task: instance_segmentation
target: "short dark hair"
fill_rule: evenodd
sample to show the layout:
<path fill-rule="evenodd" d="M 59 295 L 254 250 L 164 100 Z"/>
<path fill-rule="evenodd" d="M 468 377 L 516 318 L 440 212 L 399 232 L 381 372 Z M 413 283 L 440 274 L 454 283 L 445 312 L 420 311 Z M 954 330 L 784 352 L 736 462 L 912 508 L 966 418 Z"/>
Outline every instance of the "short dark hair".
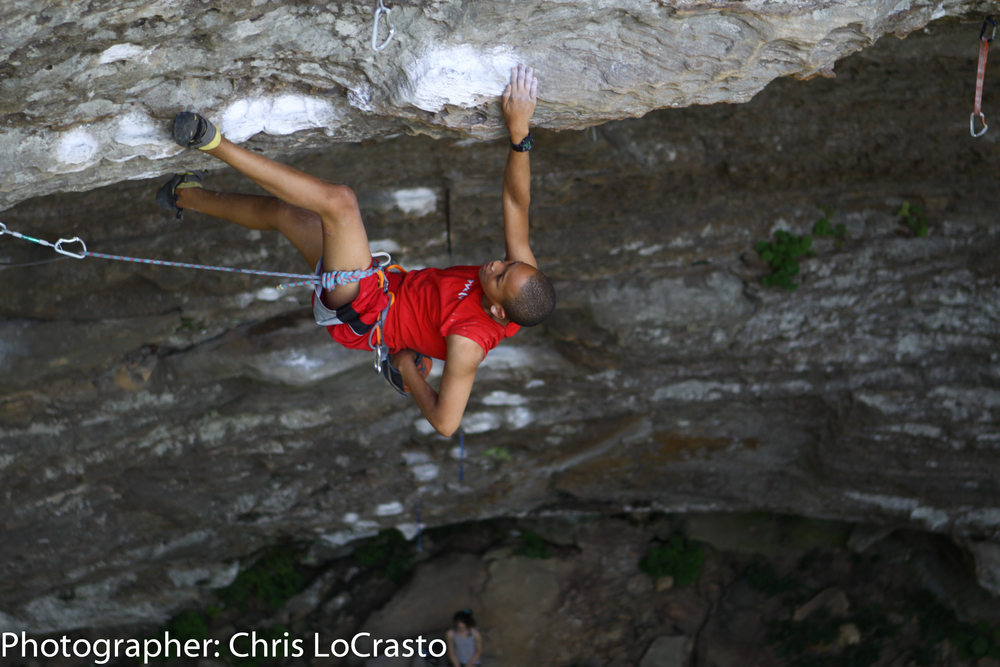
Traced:
<path fill-rule="evenodd" d="M 531 327 L 540 324 L 553 312 L 556 304 L 556 293 L 550 281 L 541 271 L 537 271 L 525 281 L 518 293 L 502 303 L 507 319 L 523 327 Z"/>
<path fill-rule="evenodd" d="M 457 625 L 459 622 L 463 623 L 466 627 L 471 629 L 476 627 L 476 622 L 473 616 L 471 609 L 464 609 L 455 613 L 453 617 L 453 627 Z"/>

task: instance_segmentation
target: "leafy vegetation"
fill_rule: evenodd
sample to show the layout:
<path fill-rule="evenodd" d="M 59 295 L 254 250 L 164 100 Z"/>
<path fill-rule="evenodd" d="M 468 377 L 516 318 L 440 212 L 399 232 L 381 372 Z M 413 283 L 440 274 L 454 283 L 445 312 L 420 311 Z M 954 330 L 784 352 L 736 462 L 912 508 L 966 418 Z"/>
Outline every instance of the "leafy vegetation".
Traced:
<path fill-rule="evenodd" d="M 197 332 L 205 329 L 205 323 L 194 318 L 182 317 L 180 319 L 181 324 L 175 329 L 175 333 L 180 333 L 186 331 Z"/>
<path fill-rule="evenodd" d="M 652 547 L 648 555 L 640 560 L 639 566 L 642 571 L 655 578 L 667 576 L 672 576 L 676 585 L 683 586 L 692 583 L 697 580 L 700 575 L 705 559 L 705 553 L 703 549 L 680 534 L 674 534 L 667 543 Z"/>
<path fill-rule="evenodd" d="M 400 531 L 394 528 L 381 531 L 377 536 L 365 544 L 355 549 L 354 558 L 362 566 L 373 567 L 379 570 L 381 574 L 397 585 L 402 584 L 413 565 L 414 555 L 414 545 L 407 541 Z"/>
<path fill-rule="evenodd" d="M 925 237 L 928 232 L 928 220 L 924 213 L 923 208 L 918 205 L 910 205 L 909 201 L 904 201 L 896 215 L 909 229 L 916 237 Z"/>
<path fill-rule="evenodd" d="M 513 552 L 515 554 L 537 559 L 547 559 L 552 557 L 552 552 L 548 545 L 542 537 L 533 532 L 528 530 L 524 530 L 521 535 L 522 539 L 522 544 Z"/>
<path fill-rule="evenodd" d="M 511 455 L 509 451 L 506 447 L 498 446 L 494 446 L 484 451 L 483 455 L 495 464 L 505 461 L 511 460 Z"/>
<path fill-rule="evenodd" d="M 974 624 L 960 621 L 953 612 L 942 605 L 929 592 L 921 592 L 908 598 L 907 602 L 911 609 L 918 614 L 921 632 L 927 644 L 921 650 L 915 651 L 913 656 L 916 664 L 922 667 L 932 665 L 934 657 L 933 646 L 946 639 L 953 645 L 959 657 L 964 660 L 978 660 L 984 657 L 1000 659 L 1000 627 L 992 626 L 985 621 Z"/>
<path fill-rule="evenodd" d="M 787 620 L 772 622 L 768 639 L 777 655 L 785 659 L 789 667 L 869 667 L 879 661 L 885 640 L 894 636 L 898 630 L 880 610 L 867 611 L 840 618 L 832 617 L 828 610 L 821 609 L 802 621 Z M 838 642 L 841 627 L 852 623 L 860 632 L 860 641 L 831 651 Z"/>
<path fill-rule="evenodd" d="M 834 226 L 829 219 L 833 216 L 834 209 L 828 207 L 819 207 L 822 217 L 813 225 L 812 234 L 817 237 L 823 238 L 832 236 L 836 238 L 835 243 L 835 248 L 840 249 L 847 234 L 846 226 L 842 223 L 838 223 Z"/>
<path fill-rule="evenodd" d="M 762 260 L 771 267 L 772 273 L 762 277 L 762 283 L 767 286 L 778 286 L 790 291 L 794 291 L 798 288 L 798 284 L 791 281 L 800 271 L 800 267 L 797 261 L 798 258 L 809 253 L 812 246 L 812 239 L 809 235 L 795 236 L 783 230 L 776 230 L 774 242 L 760 241 L 756 244 L 755 248 Z"/>
<path fill-rule="evenodd" d="M 779 577 L 772 564 L 758 561 L 749 566 L 745 573 L 745 578 L 750 587 L 763 593 L 769 597 L 775 597 L 779 595 L 795 594 L 800 595 L 804 591 L 805 587 L 790 576 Z"/>
<path fill-rule="evenodd" d="M 305 582 L 297 568 L 293 550 L 287 545 L 274 549 L 258 560 L 248 569 L 240 572 L 232 584 L 218 592 L 220 598 L 230 607 L 236 606 L 245 611 L 253 601 L 260 601 L 275 609 L 301 590 Z"/>

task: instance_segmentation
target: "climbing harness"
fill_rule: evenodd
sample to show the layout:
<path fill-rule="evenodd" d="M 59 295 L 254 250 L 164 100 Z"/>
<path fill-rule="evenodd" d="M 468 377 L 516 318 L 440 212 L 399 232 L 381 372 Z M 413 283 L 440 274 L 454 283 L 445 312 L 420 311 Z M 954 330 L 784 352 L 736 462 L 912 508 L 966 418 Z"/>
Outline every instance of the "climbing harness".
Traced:
<path fill-rule="evenodd" d="M 981 109 L 982 96 L 989 43 L 995 38 L 997 30 L 997 24 L 992 17 L 987 16 L 982 27 L 980 37 L 980 50 L 978 63 L 974 110 L 970 118 L 970 132 L 973 137 L 980 137 L 987 131 L 988 127 Z M 982 123 L 982 129 L 977 133 L 975 129 L 975 122 L 977 115 Z M 992 34 L 988 39 L 986 35 L 988 25 L 992 23 Z"/>
<path fill-rule="evenodd" d="M 376 273 L 380 270 L 377 264 L 368 269 L 353 271 L 336 271 L 324 273 L 320 276 L 203 265 L 112 255 L 88 251 L 86 243 L 78 237 L 60 239 L 55 243 L 31 237 L 9 229 L 4 223 L 0 222 L 0 236 L 9 235 L 54 249 L 58 253 L 70 258 L 81 259 L 88 257 L 181 268 L 187 268 L 276 277 L 290 279 L 303 279 L 299 282 L 292 282 L 279 285 L 278 289 L 308 285 L 314 286 L 319 285 L 328 290 L 338 286 L 355 282 Z M 79 243 L 82 249 L 74 251 L 63 246 Z"/>
<path fill-rule="evenodd" d="M 377 0 L 377 6 L 374 13 L 374 21 L 371 45 L 373 50 L 379 52 L 385 49 L 389 44 L 393 38 L 395 30 L 391 20 L 391 8 L 385 6 L 382 0 Z M 379 25 L 379 19 L 383 14 L 390 33 L 381 44 L 378 43 Z"/>

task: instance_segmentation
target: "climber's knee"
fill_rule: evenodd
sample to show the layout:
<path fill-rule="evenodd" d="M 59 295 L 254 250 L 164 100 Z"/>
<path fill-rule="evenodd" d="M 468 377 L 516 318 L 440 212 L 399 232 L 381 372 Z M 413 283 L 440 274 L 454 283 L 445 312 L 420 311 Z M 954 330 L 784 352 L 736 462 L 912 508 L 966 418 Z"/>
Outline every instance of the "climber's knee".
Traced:
<path fill-rule="evenodd" d="M 325 224 L 336 224 L 359 219 L 359 209 L 357 197 L 352 189 L 343 185 L 330 183 L 324 185 L 322 200 L 323 211 L 320 212 Z"/>

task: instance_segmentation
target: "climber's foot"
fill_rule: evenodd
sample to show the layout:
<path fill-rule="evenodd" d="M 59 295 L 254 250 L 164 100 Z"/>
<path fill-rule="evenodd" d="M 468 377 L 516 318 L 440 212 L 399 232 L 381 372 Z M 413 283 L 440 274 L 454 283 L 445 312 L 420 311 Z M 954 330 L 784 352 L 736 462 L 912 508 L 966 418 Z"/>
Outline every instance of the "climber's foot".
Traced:
<path fill-rule="evenodd" d="M 197 148 L 204 151 L 211 150 L 218 146 L 222 138 L 221 132 L 213 123 L 202 116 L 192 112 L 181 112 L 174 118 L 173 137 L 178 145 L 187 148 Z"/>
<path fill-rule="evenodd" d="M 203 171 L 194 171 L 177 174 L 162 186 L 157 193 L 156 200 L 159 205 L 166 210 L 176 213 L 176 219 L 180 219 L 184 210 L 177 205 L 177 190 L 189 188 L 203 188 L 202 184 L 205 172 Z"/>

